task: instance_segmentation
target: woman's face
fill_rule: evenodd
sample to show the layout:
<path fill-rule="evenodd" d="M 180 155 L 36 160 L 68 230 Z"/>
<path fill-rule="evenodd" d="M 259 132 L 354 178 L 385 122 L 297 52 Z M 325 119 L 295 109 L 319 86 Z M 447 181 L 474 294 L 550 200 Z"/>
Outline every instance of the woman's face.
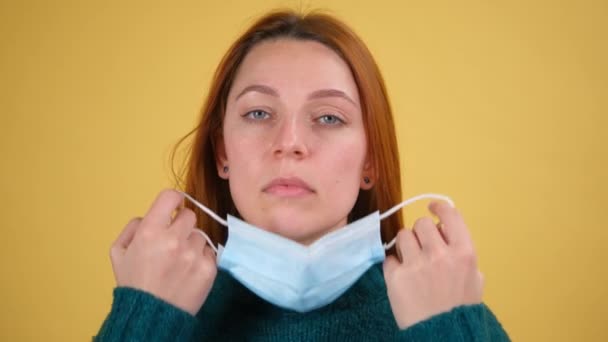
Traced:
<path fill-rule="evenodd" d="M 228 97 L 222 137 L 217 153 L 218 171 L 221 177 L 228 179 L 232 198 L 242 218 L 254 225 L 304 244 L 310 244 L 328 232 L 347 224 L 347 215 L 354 206 L 360 188 L 368 189 L 372 186 L 362 181 L 364 176 L 372 176 L 366 157 L 366 139 L 357 87 L 347 64 L 332 50 L 317 42 L 281 39 L 259 43 L 253 47 L 241 64 Z"/>

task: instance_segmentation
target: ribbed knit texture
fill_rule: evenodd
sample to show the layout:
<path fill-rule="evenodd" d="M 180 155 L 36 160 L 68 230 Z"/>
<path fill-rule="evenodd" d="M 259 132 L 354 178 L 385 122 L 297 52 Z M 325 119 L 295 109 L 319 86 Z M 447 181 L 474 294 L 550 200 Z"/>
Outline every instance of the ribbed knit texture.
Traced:
<path fill-rule="evenodd" d="M 488 307 L 483 304 L 457 307 L 451 311 L 434 316 L 400 332 L 394 319 L 387 296 L 381 264 L 372 266 L 345 294 L 329 305 L 307 313 L 299 313 L 274 306 L 255 295 L 223 271 L 219 271 L 213 287 L 204 305 L 195 317 L 145 292 L 130 288 L 115 288 L 112 309 L 96 337 L 96 341 L 464 341 L 509 341 L 509 337 Z"/>
<path fill-rule="evenodd" d="M 182 310 L 143 291 L 126 287 L 114 288 L 114 298 L 112 309 L 96 339 L 102 341 L 190 341 L 197 324 L 197 318 Z"/>

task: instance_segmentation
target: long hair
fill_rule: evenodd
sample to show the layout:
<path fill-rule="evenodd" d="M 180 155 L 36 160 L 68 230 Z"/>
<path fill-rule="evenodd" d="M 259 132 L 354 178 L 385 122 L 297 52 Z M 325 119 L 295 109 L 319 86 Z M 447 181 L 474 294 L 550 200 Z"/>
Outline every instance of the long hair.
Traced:
<path fill-rule="evenodd" d="M 216 144 L 222 136 L 223 123 L 228 95 L 240 64 L 252 47 L 263 41 L 281 38 L 316 41 L 335 51 L 347 64 L 354 77 L 360 96 L 362 115 L 367 139 L 368 157 L 373 167 L 374 188 L 367 190 L 360 190 L 355 204 L 348 216 L 349 223 L 377 210 L 384 211 L 401 201 L 401 185 L 399 155 L 392 113 L 383 79 L 376 63 L 363 41 L 346 25 L 332 16 L 321 13 L 300 14 L 289 10 L 271 12 L 258 20 L 234 42 L 222 59 L 215 73 L 202 110 L 199 124 L 178 142 L 171 154 L 171 165 L 173 166 L 177 148 L 193 133 L 194 139 L 188 151 L 188 158 L 184 163 L 185 180 L 180 179 L 173 169 L 174 175 L 185 191 L 224 218 L 228 214 L 238 216 L 237 210 L 231 197 L 228 182 L 218 176 L 216 165 Z M 196 213 L 197 223 L 210 237 L 214 243 L 225 243 L 228 231 L 187 200 L 185 206 Z M 381 231 L 383 242 L 392 239 L 403 225 L 402 214 L 398 212 L 381 222 Z"/>

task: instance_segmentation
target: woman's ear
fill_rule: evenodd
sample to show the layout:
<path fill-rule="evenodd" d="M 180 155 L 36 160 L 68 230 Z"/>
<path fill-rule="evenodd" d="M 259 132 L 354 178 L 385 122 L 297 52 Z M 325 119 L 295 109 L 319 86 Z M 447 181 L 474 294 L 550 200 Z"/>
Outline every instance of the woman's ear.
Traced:
<path fill-rule="evenodd" d="M 228 180 L 229 168 L 228 161 L 223 140 L 223 138 L 218 138 L 216 144 L 215 152 L 216 160 L 216 164 L 217 170 L 219 177 Z"/>
<path fill-rule="evenodd" d="M 360 185 L 361 189 L 366 190 L 372 189 L 375 183 L 376 177 L 376 176 L 374 168 L 373 168 L 371 160 L 368 158 L 366 158 L 363 168 L 361 178 Z"/>

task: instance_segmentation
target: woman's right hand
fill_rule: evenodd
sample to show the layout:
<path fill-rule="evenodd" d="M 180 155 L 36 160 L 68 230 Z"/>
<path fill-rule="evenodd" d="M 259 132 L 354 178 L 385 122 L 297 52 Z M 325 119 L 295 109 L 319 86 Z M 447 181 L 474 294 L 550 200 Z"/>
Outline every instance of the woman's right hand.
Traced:
<path fill-rule="evenodd" d="M 158 196 L 144 217 L 131 219 L 111 247 L 110 256 L 117 286 L 132 287 L 146 291 L 169 303 L 195 315 L 202 306 L 211 288 L 217 272 L 217 268 L 214 253 L 201 234 L 195 231 L 196 217 L 192 210 L 185 208 L 180 209 L 172 220 L 172 215 L 182 202 L 184 195 L 174 190 L 164 190 Z"/>

